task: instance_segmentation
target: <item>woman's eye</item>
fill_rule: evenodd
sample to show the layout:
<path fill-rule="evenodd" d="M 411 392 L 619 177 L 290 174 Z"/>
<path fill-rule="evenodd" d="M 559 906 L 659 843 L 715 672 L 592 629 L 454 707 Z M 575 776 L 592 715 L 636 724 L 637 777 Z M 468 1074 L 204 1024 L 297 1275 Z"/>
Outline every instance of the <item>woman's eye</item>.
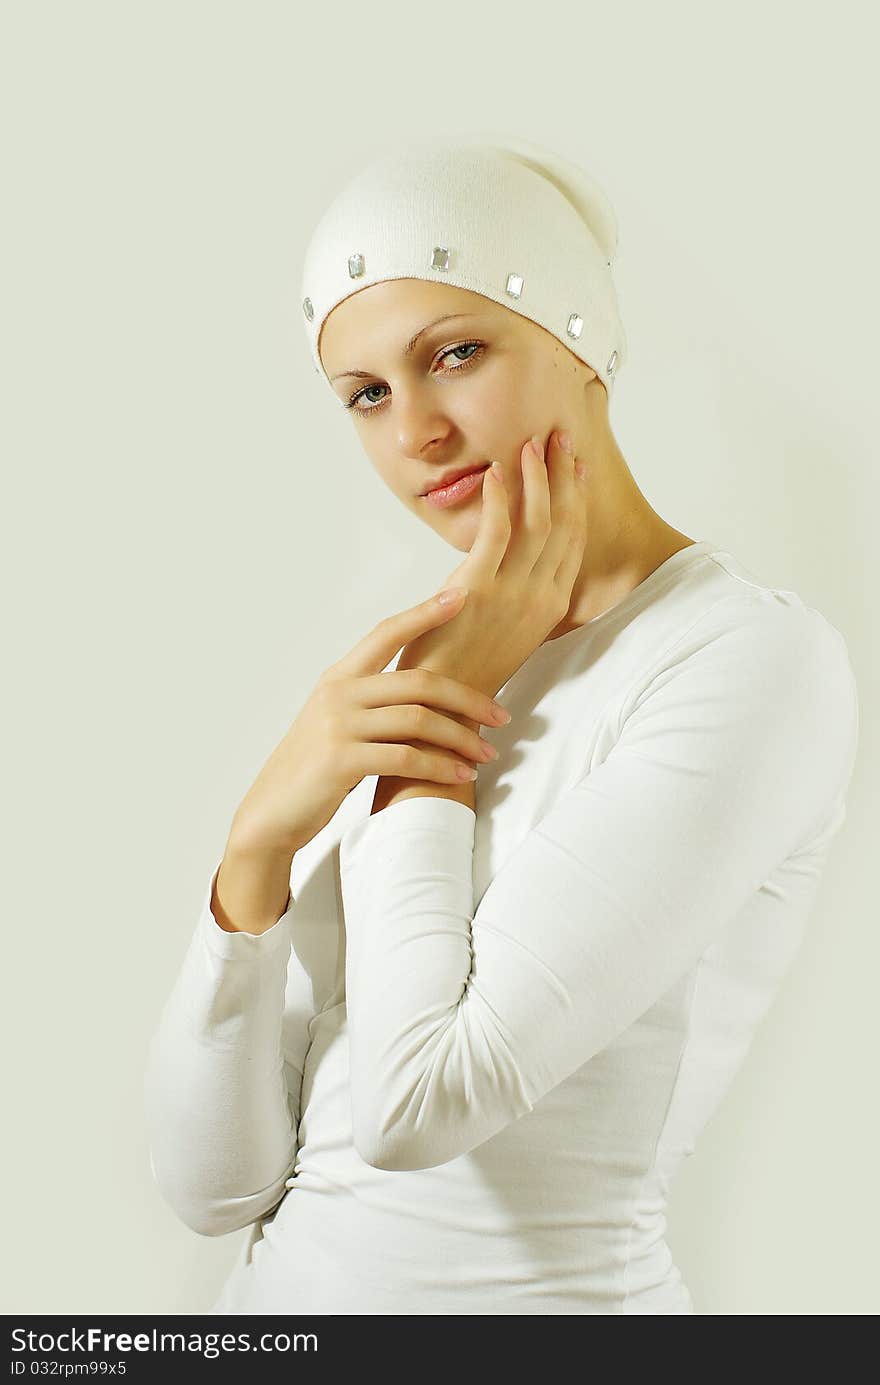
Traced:
<path fill-rule="evenodd" d="M 482 344 L 475 342 L 467 342 L 455 347 L 451 348 L 439 358 L 443 360 L 446 355 L 452 355 L 456 352 L 474 349 L 478 348 Z M 472 357 L 458 358 L 462 362 L 472 359 Z"/>
<path fill-rule="evenodd" d="M 363 416 L 378 412 L 383 399 L 373 400 L 368 399 L 372 391 L 380 391 L 388 388 L 383 385 L 371 385 L 358 391 L 346 402 L 345 407 Z M 476 341 L 469 341 L 445 350 L 438 359 L 442 361 L 448 356 L 454 356 L 458 353 L 473 350 L 473 354 L 464 357 L 458 356 L 458 364 L 451 367 L 447 373 L 455 373 L 466 368 L 482 354 L 484 343 Z M 367 400 L 368 408 L 357 405 L 359 399 Z"/>

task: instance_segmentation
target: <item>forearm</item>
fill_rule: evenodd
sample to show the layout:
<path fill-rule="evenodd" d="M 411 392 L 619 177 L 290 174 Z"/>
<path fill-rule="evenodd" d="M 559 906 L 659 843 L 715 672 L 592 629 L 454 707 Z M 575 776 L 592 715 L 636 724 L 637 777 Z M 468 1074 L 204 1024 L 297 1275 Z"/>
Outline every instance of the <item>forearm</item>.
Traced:
<path fill-rule="evenodd" d="M 279 1204 L 295 1162 L 303 1049 L 298 1039 L 291 1049 L 291 1030 L 282 1041 L 285 1008 L 289 995 L 298 1015 L 307 1014 L 310 986 L 295 959 L 290 968 L 291 940 L 289 919 L 261 936 L 221 928 L 210 912 L 211 885 L 207 885 L 195 931 L 151 1039 L 145 1074 L 145 1100 L 153 1175 L 163 1198 L 189 1228 L 206 1235 L 222 1235 L 250 1224 Z"/>
<path fill-rule="evenodd" d="M 249 848 L 231 834 L 215 881 L 211 902 L 211 910 L 219 926 L 228 932 L 245 932 L 258 936 L 271 928 L 287 910 L 289 903 L 290 873 L 294 856 L 288 851 L 271 852 Z"/>
<path fill-rule="evenodd" d="M 458 784 L 449 784 L 391 776 L 380 776 L 375 790 L 371 816 L 390 804 L 406 799 L 427 796 L 455 800 L 475 810 L 475 779 Z M 500 685 L 488 686 L 484 674 L 471 667 L 474 661 L 468 656 L 466 668 L 460 655 L 454 658 L 440 650 L 420 655 L 410 646 L 402 652 L 397 664 L 398 670 L 419 666 L 455 679 L 495 698 Z M 479 734 L 481 724 L 463 715 L 448 712 L 444 713 Z"/>
<path fill-rule="evenodd" d="M 456 800 L 475 811 L 475 780 L 465 781 L 460 784 L 449 784 L 391 776 L 379 776 L 375 790 L 371 815 L 396 802 L 411 798 L 429 796 Z M 479 734 L 481 725 L 463 716 L 455 716 L 456 720 Z"/>

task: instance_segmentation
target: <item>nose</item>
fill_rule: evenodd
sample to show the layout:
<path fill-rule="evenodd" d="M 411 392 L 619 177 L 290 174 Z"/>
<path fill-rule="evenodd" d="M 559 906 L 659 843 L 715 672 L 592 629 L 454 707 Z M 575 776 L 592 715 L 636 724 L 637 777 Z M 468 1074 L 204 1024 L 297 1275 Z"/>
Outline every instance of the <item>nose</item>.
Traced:
<path fill-rule="evenodd" d="M 398 446 L 402 454 L 424 463 L 429 463 L 450 444 L 456 429 L 451 420 L 436 408 L 436 400 L 430 397 L 416 385 L 409 387 L 400 385 L 393 398 L 393 406 L 396 414 Z"/>

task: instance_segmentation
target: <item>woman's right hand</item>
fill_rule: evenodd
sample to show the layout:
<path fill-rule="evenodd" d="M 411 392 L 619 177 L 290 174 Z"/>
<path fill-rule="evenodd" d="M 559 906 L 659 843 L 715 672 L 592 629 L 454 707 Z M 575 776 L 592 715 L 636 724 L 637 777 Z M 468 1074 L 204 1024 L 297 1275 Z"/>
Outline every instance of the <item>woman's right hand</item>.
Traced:
<path fill-rule="evenodd" d="M 236 811 L 229 837 L 249 851 L 297 852 L 329 822 L 348 793 L 366 776 L 383 775 L 450 784 L 472 778 L 472 767 L 495 757 L 494 749 L 475 731 L 445 713 L 458 714 L 477 724 L 500 726 L 510 718 L 489 696 L 452 678 L 425 669 L 383 670 L 397 652 L 420 634 L 447 621 L 461 610 L 466 591 L 458 588 L 460 594 L 446 605 L 437 596 L 383 620 L 349 652 L 322 674 L 299 715 L 266 762 Z"/>

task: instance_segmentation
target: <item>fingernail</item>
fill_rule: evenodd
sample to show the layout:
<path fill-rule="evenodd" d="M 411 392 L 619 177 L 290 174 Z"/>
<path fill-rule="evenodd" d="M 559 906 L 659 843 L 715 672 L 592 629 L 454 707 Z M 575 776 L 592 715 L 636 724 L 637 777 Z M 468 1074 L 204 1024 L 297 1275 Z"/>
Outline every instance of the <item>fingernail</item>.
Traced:
<path fill-rule="evenodd" d="M 477 777 L 477 770 L 459 762 L 456 766 L 456 773 L 459 779 L 464 781 L 469 780 L 475 780 Z"/>
<path fill-rule="evenodd" d="M 572 452 L 572 441 L 570 433 L 567 431 L 561 431 L 558 435 L 560 446 L 567 452 Z"/>
<path fill-rule="evenodd" d="M 490 470 L 496 479 L 503 480 L 503 469 L 501 465 L 498 461 L 493 461 L 491 465 Z"/>
<path fill-rule="evenodd" d="M 437 601 L 441 604 L 450 604 L 457 601 L 464 592 L 465 589 L 457 587 L 442 590 L 437 596 Z"/>
<path fill-rule="evenodd" d="M 499 704 L 493 703 L 493 710 L 495 718 L 500 724 L 506 724 L 511 718 L 511 714 L 506 708 Z"/>
<path fill-rule="evenodd" d="M 531 438 L 531 444 L 533 451 L 539 460 L 543 460 L 544 456 L 544 451 L 542 439 L 536 435 Z"/>

